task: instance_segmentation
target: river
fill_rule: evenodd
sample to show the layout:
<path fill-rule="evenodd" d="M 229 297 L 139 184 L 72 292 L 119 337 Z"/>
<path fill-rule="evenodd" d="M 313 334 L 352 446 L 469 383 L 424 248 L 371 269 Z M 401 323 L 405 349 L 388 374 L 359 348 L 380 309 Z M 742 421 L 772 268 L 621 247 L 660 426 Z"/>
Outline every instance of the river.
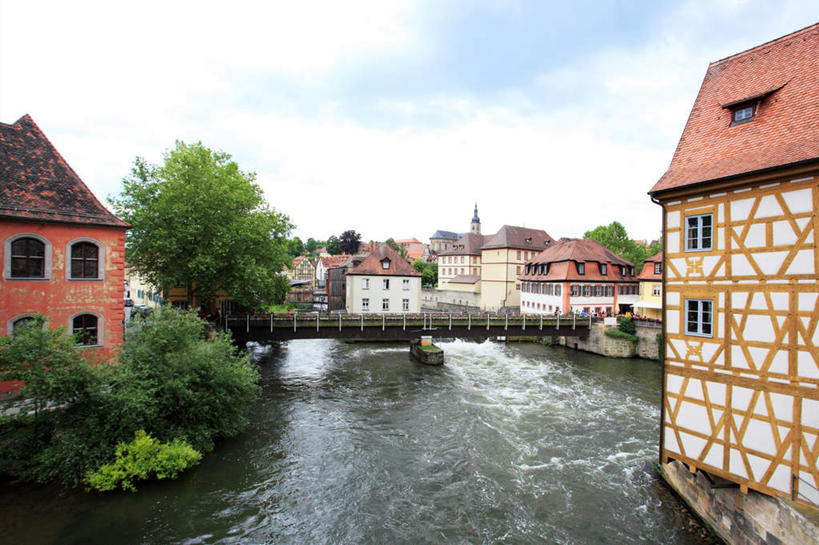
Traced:
<path fill-rule="evenodd" d="M 337 544 L 503 543 L 618 544 L 632 543 L 701 544 L 704 532 L 656 476 L 661 370 L 659 363 L 640 359 L 618 360 L 542 345 L 455 341 L 440 343 L 448 358 L 444 367 L 429 367 L 411 362 L 406 345 L 346 344 L 329 339 L 282 343 L 261 360 L 262 396 L 253 413 L 249 429 L 240 436 L 220 443 L 201 465 L 175 481 L 144 483 L 137 494 L 96 495 L 53 487 L 0 484 L 0 542 L 18 545 L 77 544 Z"/>

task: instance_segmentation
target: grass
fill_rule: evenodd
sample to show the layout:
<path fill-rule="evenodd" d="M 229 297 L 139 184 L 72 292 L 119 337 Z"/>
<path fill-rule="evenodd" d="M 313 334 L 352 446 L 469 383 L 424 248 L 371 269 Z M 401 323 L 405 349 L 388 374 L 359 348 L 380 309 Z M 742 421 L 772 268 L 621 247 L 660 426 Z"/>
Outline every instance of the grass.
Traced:
<path fill-rule="evenodd" d="M 423 345 L 419 345 L 418 348 L 425 351 L 437 351 L 441 350 L 440 348 L 434 345 L 425 346 Z"/>

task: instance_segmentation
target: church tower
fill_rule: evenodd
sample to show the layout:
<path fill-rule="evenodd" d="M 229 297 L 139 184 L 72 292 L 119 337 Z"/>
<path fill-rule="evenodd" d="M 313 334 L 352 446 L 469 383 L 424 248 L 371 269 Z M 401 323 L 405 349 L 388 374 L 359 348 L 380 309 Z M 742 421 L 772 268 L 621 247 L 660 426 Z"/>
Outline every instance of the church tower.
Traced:
<path fill-rule="evenodd" d="M 481 234 L 480 220 L 478 216 L 477 203 L 475 205 L 473 218 L 472 218 L 470 226 L 470 232 L 473 234 Z"/>

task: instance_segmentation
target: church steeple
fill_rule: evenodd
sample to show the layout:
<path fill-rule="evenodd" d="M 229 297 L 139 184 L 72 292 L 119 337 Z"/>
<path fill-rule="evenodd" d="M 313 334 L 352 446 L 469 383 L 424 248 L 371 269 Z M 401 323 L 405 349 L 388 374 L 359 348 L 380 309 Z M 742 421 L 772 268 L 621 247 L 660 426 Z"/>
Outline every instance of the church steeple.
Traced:
<path fill-rule="evenodd" d="M 477 203 L 475 203 L 474 214 L 470 226 L 470 232 L 474 234 L 480 234 L 481 229 L 480 226 L 480 220 L 478 214 Z"/>

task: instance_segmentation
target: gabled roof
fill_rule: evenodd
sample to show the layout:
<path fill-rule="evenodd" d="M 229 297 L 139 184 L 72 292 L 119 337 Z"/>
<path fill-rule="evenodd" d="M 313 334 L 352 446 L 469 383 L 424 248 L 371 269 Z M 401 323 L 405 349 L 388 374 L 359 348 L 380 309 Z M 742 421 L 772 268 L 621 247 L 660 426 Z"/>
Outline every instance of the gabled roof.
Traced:
<path fill-rule="evenodd" d="M 350 254 L 340 254 L 336 255 L 333 255 L 329 257 L 324 257 L 318 258 L 324 268 L 328 269 L 332 267 L 338 266 L 344 263 L 352 257 Z"/>
<path fill-rule="evenodd" d="M 11 125 L 0 123 L 0 217 L 37 221 L 95 225 L 125 228 L 131 227 L 105 208 L 59 153 L 28 114 Z"/>
<path fill-rule="evenodd" d="M 566 261 L 572 261 L 581 263 L 588 262 L 593 262 L 632 267 L 632 263 L 620 257 L 603 245 L 592 239 L 563 238 L 531 259 L 528 263 L 552 263 Z"/>
<path fill-rule="evenodd" d="M 461 236 L 457 233 L 443 230 L 437 230 L 429 239 L 446 239 L 457 240 Z"/>
<path fill-rule="evenodd" d="M 478 234 L 468 233 L 459 238 L 453 245 L 453 249 L 440 252 L 440 255 L 480 255 L 482 249 L 485 243 L 490 237 Z"/>
<path fill-rule="evenodd" d="M 367 275 L 390 276 L 422 276 L 420 272 L 416 271 L 402 256 L 385 243 L 382 243 L 362 261 L 347 272 L 348 275 Z M 390 265 L 389 269 L 384 269 L 381 262 L 386 259 L 390 260 Z"/>
<path fill-rule="evenodd" d="M 649 192 L 655 193 L 782 166 L 819 160 L 819 40 L 819 23 L 804 29 L 710 64 L 668 170 Z M 731 126 L 733 107 L 744 103 L 754 106 L 756 112 L 752 121 Z"/>
<path fill-rule="evenodd" d="M 656 263 L 663 263 L 663 252 L 660 252 L 648 258 L 644 262 L 643 268 L 638 277 L 639 280 L 661 281 L 663 276 L 662 273 L 658 274 L 654 273 Z"/>
<path fill-rule="evenodd" d="M 416 260 L 422 258 L 426 250 L 426 246 L 422 244 L 418 245 L 414 244 L 406 247 L 407 253 L 407 259 L 411 261 L 411 262 Z"/>
<path fill-rule="evenodd" d="M 451 279 L 447 281 L 449 283 L 474 285 L 482 279 L 479 275 L 457 275 Z"/>
<path fill-rule="evenodd" d="M 555 240 L 543 230 L 533 229 L 523 227 L 504 225 L 495 235 L 488 237 L 482 249 L 506 248 L 532 250 L 542 250 Z"/>
<path fill-rule="evenodd" d="M 312 267 L 314 267 L 314 265 L 312 261 L 306 256 L 298 256 L 293 259 L 293 267 L 296 268 L 302 264 L 306 262 L 307 263 Z"/>

